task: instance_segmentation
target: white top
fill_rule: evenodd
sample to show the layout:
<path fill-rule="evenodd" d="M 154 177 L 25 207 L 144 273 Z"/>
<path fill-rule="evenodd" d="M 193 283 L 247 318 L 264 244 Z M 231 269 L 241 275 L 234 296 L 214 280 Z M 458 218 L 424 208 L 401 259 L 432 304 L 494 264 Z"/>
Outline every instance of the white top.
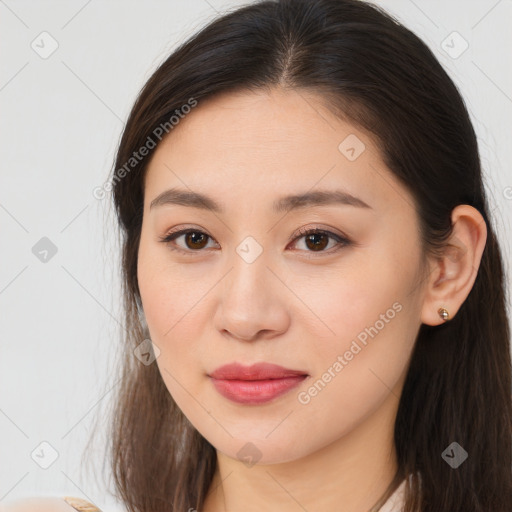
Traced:
<path fill-rule="evenodd" d="M 404 491 L 406 480 L 404 479 L 402 483 L 397 488 L 385 503 L 381 507 L 378 512 L 403 512 L 404 500 Z M 101 510 L 97 508 L 92 504 L 82 499 L 68 496 L 64 497 L 64 499 L 71 507 L 77 511 L 84 512 L 101 512 Z"/>
<path fill-rule="evenodd" d="M 379 510 L 379 512 L 403 512 L 404 500 L 404 494 L 406 481 L 405 478 L 399 486 L 389 498 L 382 506 Z"/>

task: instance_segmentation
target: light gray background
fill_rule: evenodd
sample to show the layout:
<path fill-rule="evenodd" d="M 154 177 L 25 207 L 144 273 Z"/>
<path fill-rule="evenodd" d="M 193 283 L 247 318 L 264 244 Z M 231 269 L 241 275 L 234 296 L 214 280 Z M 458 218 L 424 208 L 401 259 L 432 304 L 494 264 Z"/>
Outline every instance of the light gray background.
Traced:
<path fill-rule="evenodd" d="M 0 367 L 0 500 L 9 501 L 32 495 L 73 495 L 93 501 L 105 511 L 121 510 L 109 493 L 107 483 L 91 476 L 104 462 L 103 444 L 97 443 L 90 453 L 97 468 L 86 472 L 81 461 L 90 430 L 97 420 L 101 432 L 102 407 L 106 407 L 116 381 L 111 369 L 122 323 L 117 275 L 118 257 L 112 213 L 107 199 L 97 201 L 91 192 L 107 179 L 123 124 L 139 90 L 156 66 L 172 49 L 219 13 L 247 2 L 213 0 L 131 1 L 124 0 L 34 1 L 0 0 L 0 42 L 1 168 L 0 209 L 2 260 L 0 267 L 1 354 Z M 512 4 L 510 0 L 388 0 L 379 2 L 427 42 L 463 92 L 477 132 L 492 209 L 507 264 L 511 253 L 512 174 L 510 170 L 512 107 L 511 29 Z M 58 252 L 44 264 L 31 250 L 42 237 L 50 238 Z M 41 442 L 47 441 L 59 456 L 46 470 L 34 461 L 50 463 L 52 450 Z M 30 45 L 42 52 L 50 50 L 53 38 L 59 46 L 49 58 L 42 58 Z M 455 31 L 470 45 L 459 57 L 453 58 L 464 44 Z M 451 56 L 442 49 L 452 45 Z M 512 272 L 507 266 L 508 283 Z M 52 36 L 39 36 L 44 30 Z"/>

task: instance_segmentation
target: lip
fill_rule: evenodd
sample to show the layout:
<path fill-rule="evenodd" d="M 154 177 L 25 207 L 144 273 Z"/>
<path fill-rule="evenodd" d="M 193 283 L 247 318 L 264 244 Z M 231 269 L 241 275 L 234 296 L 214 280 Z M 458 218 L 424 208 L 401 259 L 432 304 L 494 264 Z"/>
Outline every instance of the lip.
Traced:
<path fill-rule="evenodd" d="M 223 396 L 235 402 L 245 404 L 259 404 L 268 402 L 286 393 L 298 385 L 309 376 L 306 371 L 289 369 L 278 365 L 264 362 L 249 366 L 245 366 L 238 363 L 233 363 L 219 367 L 209 375 L 216 390 Z"/>

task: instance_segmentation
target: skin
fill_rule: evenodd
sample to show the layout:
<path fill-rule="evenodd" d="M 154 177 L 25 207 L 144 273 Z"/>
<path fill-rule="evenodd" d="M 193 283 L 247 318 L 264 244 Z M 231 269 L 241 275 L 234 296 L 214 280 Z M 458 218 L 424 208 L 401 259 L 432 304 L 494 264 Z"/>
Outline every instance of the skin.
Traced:
<path fill-rule="evenodd" d="M 443 258 L 423 260 L 413 199 L 387 169 L 370 134 L 333 116 L 313 93 L 276 89 L 270 91 L 229 93 L 203 101 L 177 125 L 156 150 L 150 162 L 145 180 L 143 221 L 138 260 L 138 282 L 151 340 L 161 350 L 156 362 L 169 392 L 190 422 L 216 448 L 218 464 L 203 512 L 330 510 L 357 512 L 370 509 L 385 491 L 397 469 L 393 437 L 394 422 L 411 352 L 421 323 L 437 325 L 443 322 L 436 310 L 445 306 L 453 318 L 472 288 L 487 236 L 484 221 L 476 209 L 462 204 L 451 212 L 454 229 L 450 251 Z M 207 374 L 221 365 L 236 361 L 246 364 L 264 361 L 307 372 L 309 376 L 300 386 L 262 406 L 233 403 L 216 392 Z M 275 214 L 270 205 L 281 195 L 321 189 L 343 189 L 367 203 L 371 209 L 337 204 L 317 206 Z M 362 348 L 306 405 L 297 399 L 325 374 L 365 328 L 375 325 L 395 303 L 402 307 Z M 222 214 L 172 203 L 150 209 L 150 203 L 163 191 L 173 187 L 207 194 L 226 208 Z M 337 247 L 333 237 L 322 240 L 327 246 L 316 252 L 297 231 L 302 228 L 320 228 L 346 237 L 354 243 Z M 159 240 L 173 229 L 191 228 L 209 235 L 198 250 L 184 234 L 167 245 Z M 352 162 L 337 147 L 351 133 L 365 144 L 365 150 Z M 250 235 L 264 250 L 254 262 L 248 264 L 235 250 Z M 257 464 L 247 464 L 236 454 L 249 442 Z M 172 246 L 182 248 L 187 254 L 171 250 Z"/>

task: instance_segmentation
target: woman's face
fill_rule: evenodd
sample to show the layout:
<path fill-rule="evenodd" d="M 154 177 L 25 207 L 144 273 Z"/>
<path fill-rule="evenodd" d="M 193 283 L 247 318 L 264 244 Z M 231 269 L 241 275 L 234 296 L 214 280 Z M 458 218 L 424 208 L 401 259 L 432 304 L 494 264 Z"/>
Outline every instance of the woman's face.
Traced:
<path fill-rule="evenodd" d="M 229 457 L 263 463 L 284 462 L 304 457 L 356 431 L 376 417 L 394 417 L 408 362 L 421 321 L 423 286 L 418 221 L 410 194 L 393 178 L 368 134 L 332 116 L 314 95 L 275 89 L 271 93 L 257 92 L 231 93 L 201 102 L 178 124 L 156 150 L 149 165 L 145 181 L 143 223 L 138 258 L 138 282 L 151 340 L 161 350 L 156 362 L 170 394 L 191 423 L 216 448 Z M 231 372 L 216 380 L 211 376 L 217 368 L 234 362 L 246 367 L 263 361 L 296 371 L 295 377 L 285 373 Z M 193 231 L 166 242 L 160 241 L 170 233 L 185 229 Z M 311 199 L 288 201 L 283 198 L 311 194 Z M 209 204 L 193 199 L 194 193 L 209 197 Z M 160 196 L 171 189 L 187 195 L 179 196 Z M 311 229 L 321 230 L 317 234 L 303 235 Z M 337 201 L 328 195 L 337 192 Z"/>

